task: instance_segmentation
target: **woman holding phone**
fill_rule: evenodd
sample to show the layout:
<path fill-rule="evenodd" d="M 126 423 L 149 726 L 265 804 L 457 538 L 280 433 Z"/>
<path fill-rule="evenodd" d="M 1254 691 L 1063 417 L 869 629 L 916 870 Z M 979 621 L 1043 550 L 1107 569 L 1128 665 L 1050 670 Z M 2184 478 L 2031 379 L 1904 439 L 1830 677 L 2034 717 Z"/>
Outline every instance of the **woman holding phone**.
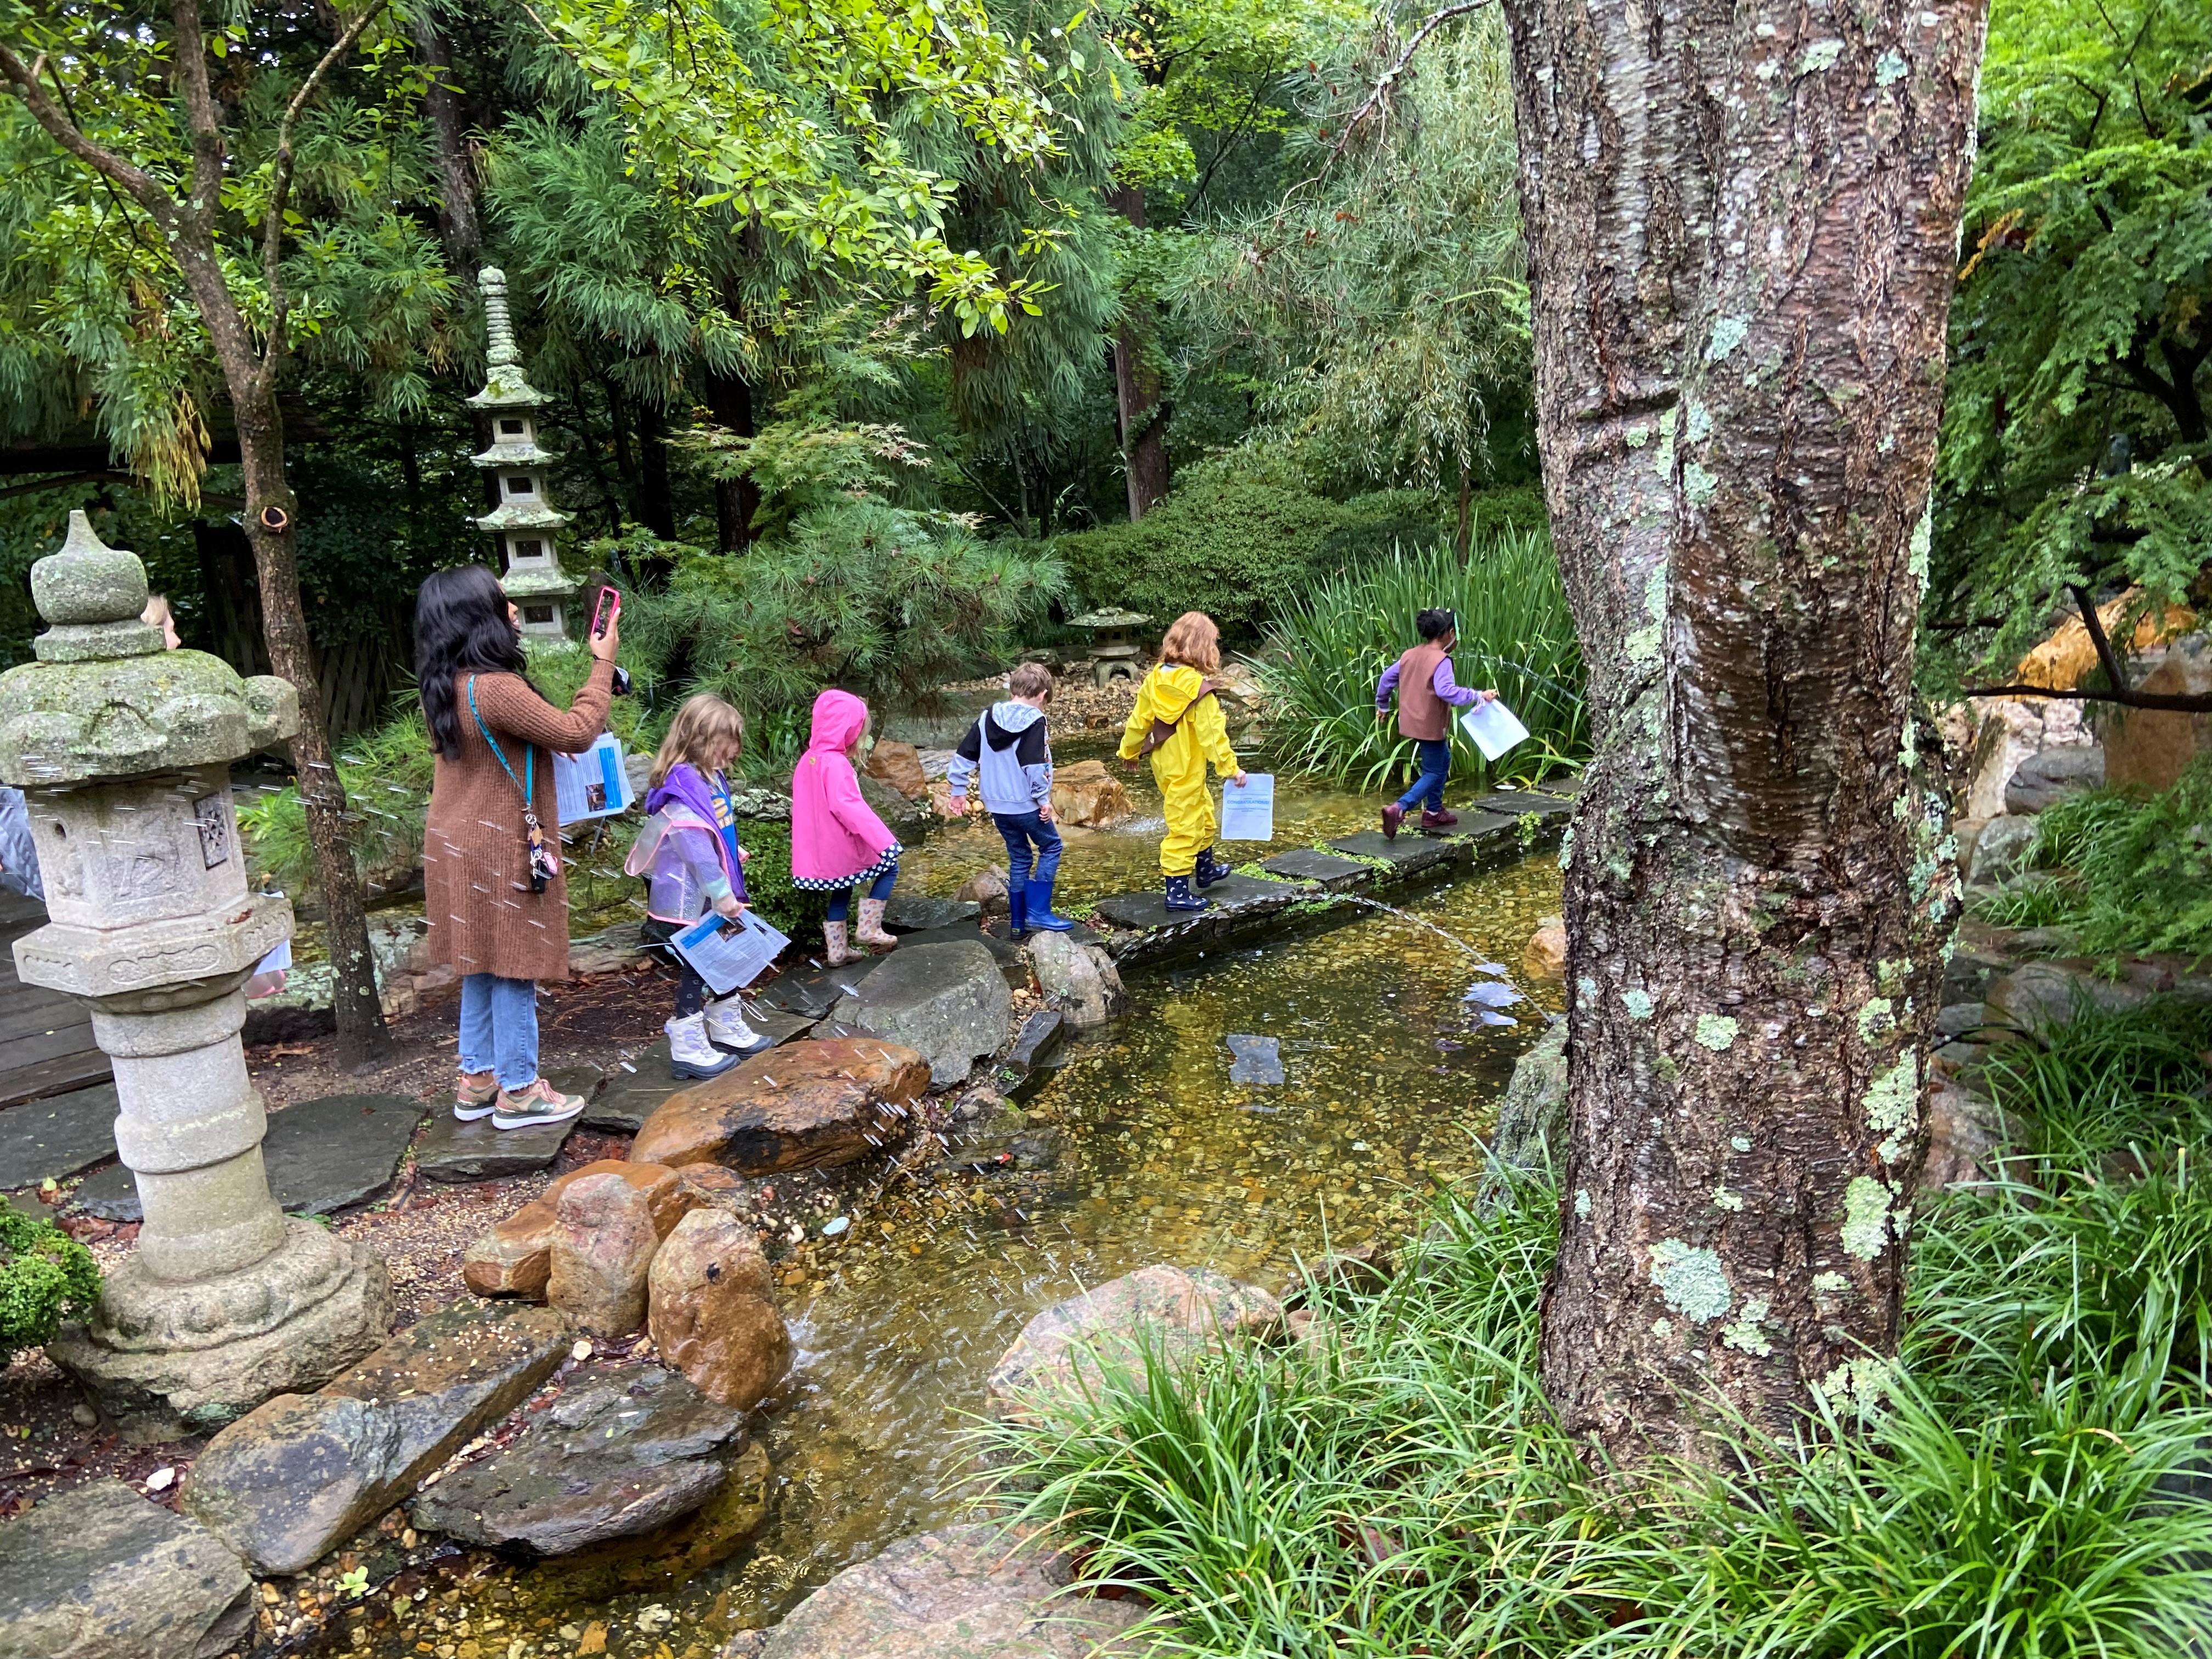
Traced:
<path fill-rule="evenodd" d="M 601 605 L 588 645 L 593 661 L 590 676 L 565 713 L 546 702 L 528 679 L 516 611 L 488 568 L 471 564 L 433 574 L 417 592 L 416 622 L 416 680 L 436 758 L 423 853 L 427 940 L 432 960 L 452 964 L 461 981 L 459 1068 L 453 1115 L 464 1121 L 489 1117 L 499 1130 L 566 1121 L 580 1114 L 585 1101 L 555 1090 L 539 1073 L 536 983 L 568 977 L 568 912 L 550 754 L 584 752 L 603 731 L 612 692 L 619 602 Z"/>

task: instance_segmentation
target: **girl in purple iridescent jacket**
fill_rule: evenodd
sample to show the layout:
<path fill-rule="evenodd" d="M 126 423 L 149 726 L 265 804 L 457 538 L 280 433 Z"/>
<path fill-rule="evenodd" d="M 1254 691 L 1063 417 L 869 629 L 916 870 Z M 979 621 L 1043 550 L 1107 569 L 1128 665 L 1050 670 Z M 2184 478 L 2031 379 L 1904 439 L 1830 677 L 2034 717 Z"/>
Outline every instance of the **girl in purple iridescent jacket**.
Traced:
<path fill-rule="evenodd" d="M 742 752 L 744 726 L 738 711 L 716 696 L 694 696 L 679 710 L 656 757 L 645 805 L 648 815 L 625 861 L 626 872 L 648 880 L 645 939 L 659 947 L 680 973 L 674 1017 L 666 1024 L 673 1077 L 680 1080 L 714 1077 L 771 1044 L 746 1024 L 737 994 L 710 1001 L 707 984 L 666 941 L 711 910 L 733 919 L 747 906 L 742 860 L 726 774 Z"/>

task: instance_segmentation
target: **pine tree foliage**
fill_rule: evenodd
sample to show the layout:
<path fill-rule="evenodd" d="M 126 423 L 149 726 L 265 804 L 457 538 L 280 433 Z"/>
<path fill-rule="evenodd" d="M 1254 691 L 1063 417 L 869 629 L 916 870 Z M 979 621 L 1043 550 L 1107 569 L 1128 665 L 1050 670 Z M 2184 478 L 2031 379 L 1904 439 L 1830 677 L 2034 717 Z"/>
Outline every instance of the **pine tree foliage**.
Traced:
<path fill-rule="evenodd" d="M 1939 675 L 2006 671 L 2044 631 L 2068 584 L 2140 583 L 2146 603 L 2179 600 L 2200 574 L 2212 544 L 2212 8 L 2154 0 L 2017 0 L 1994 8 L 1981 95 L 1980 150 L 1966 215 L 1960 290 L 1951 317 L 1952 358 L 1934 532 L 1930 616 L 1948 624 L 1993 622 L 1994 627 L 1942 628 L 1960 642 L 1933 660 Z"/>
<path fill-rule="evenodd" d="M 1300 451 L 1312 475 L 1334 481 L 1438 487 L 1490 471 L 1489 434 L 1496 413 L 1525 410 L 1529 346 L 1504 28 L 1494 15 L 1479 15 L 1428 41 L 1381 115 L 1344 134 L 1352 110 L 1404 44 L 1392 28 L 1371 37 L 1354 62 L 1306 76 L 1303 99 L 1315 137 L 1305 149 L 1308 179 L 1272 210 L 1231 224 L 1184 267 L 1176 299 L 1218 356 L 1253 365 L 1261 422 L 1247 442 Z"/>

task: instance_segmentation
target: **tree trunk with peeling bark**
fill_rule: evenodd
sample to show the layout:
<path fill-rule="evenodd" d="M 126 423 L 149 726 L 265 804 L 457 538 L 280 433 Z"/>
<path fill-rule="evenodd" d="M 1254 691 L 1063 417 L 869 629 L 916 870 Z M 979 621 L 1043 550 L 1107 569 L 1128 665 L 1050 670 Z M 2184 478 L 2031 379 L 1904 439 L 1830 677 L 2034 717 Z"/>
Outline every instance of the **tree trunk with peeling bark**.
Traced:
<path fill-rule="evenodd" d="M 1910 695 L 1960 214 L 1971 161 L 1984 12 L 1978 1 L 1507 0 L 1533 295 L 1540 430 L 1552 527 L 1588 664 L 1595 750 L 1567 852 L 1571 1127 L 1559 1260 L 1545 1302 L 1541 1354 L 1547 1393 L 1567 1430 L 1619 1462 L 1701 1450 L 1710 1400 L 1779 1427 L 1814 1394 L 1863 1391 L 1897 1339 L 1910 1195 L 1923 1150 L 1922 1071 L 1957 893 L 1936 794 L 1915 756 Z"/>

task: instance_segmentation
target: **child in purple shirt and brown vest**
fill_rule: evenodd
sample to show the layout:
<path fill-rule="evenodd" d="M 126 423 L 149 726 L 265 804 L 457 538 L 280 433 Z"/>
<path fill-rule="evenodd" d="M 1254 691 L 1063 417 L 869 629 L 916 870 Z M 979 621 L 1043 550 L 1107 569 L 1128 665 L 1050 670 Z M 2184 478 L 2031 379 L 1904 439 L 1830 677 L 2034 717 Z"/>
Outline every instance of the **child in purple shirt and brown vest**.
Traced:
<path fill-rule="evenodd" d="M 1443 788 L 1450 766 L 1449 710 L 1498 698 L 1497 690 L 1463 689 L 1455 684 L 1450 653 L 1456 644 L 1455 619 L 1450 610 L 1425 609 L 1416 614 L 1416 628 L 1422 642 L 1402 654 L 1380 678 L 1376 694 L 1377 720 L 1388 720 L 1392 693 L 1398 696 L 1398 725 L 1401 734 L 1416 742 L 1420 772 L 1411 787 L 1396 801 L 1382 810 L 1382 830 L 1386 838 L 1394 840 L 1407 812 L 1418 800 L 1424 805 L 1419 827 L 1424 830 L 1449 829 L 1459 820 L 1444 808 Z"/>

